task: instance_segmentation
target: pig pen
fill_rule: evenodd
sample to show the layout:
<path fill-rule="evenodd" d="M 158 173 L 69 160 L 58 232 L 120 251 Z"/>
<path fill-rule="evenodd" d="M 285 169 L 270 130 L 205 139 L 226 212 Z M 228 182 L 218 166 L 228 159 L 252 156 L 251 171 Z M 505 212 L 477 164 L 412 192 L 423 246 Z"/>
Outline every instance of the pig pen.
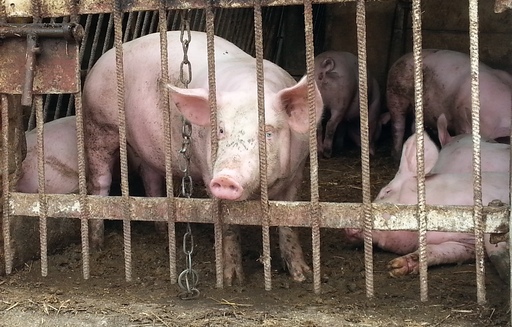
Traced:
<path fill-rule="evenodd" d="M 178 298 L 181 289 L 169 281 L 166 240 L 155 233 L 154 225 L 144 221 L 133 225 L 133 282 L 126 282 L 124 278 L 123 239 L 120 222 L 111 222 L 106 228 L 106 250 L 91 258 L 91 279 L 83 280 L 81 272 L 81 250 L 79 245 L 73 245 L 49 257 L 49 277 L 41 277 L 39 260 L 31 261 L 8 276 L 0 279 L 0 309 L 2 326 L 246 326 L 506 326 L 508 322 L 509 298 L 507 288 L 491 265 L 487 262 L 486 283 L 488 304 L 481 306 L 476 303 L 475 264 L 470 263 L 429 268 L 429 302 L 419 302 L 419 277 L 413 276 L 397 279 L 387 276 L 386 263 L 397 255 L 376 250 L 374 256 L 375 299 L 367 299 L 365 292 L 363 247 L 345 243 L 339 229 L 321 229 L 322 293 L 314 295 L 311 278 L 302 284 L 294 283 L 282 269 L 276 244 L 276 229 L 271 234 L 273 264 L 272 268 L 273 290 L 268 292 L 263 289 L 263 266 L 257 261 L 261 254 L 261 227 L 247 226 L 242 229 L 242 250 L 246 280 L 245 285 L 222 289 L 215 288 L 215 269 L 213 229 L 211 225 L 193 224 L 192 230 L 196 247 L 193 254 L 193 267 L 199 274 L 199 299 L 185 301 Z M 320 196 L 322 201 L 361 202 L 360 149 L 349 145 L 333 159 L 320 161 Z M 396 173 L 390 153 L 391 143 L 387 134 L 372 162 L 372 194 L 376 194 Z M 309 263 L 311 258 L 310 231 L 305 228 L 301 232 L 301 240 Z M 185 258 L 179 246 L 178 257 L 178 271 L 185 269 Z M 179 240 L 185 231 L 184 224 L 178 224 L 177 233 Z M 307 200 L 308 194 L 302 194 L 302 200 Z M 304 190 L 310 189 L 305 181 Z"/>
<path fill-rule="evenodd" d="M 90 257 L 91 274 L 89 280 L 83 280 L 81 248 L 79 244 L 67 246 L 48 257 L 48 277 L 41 277 L 41 260 L 30 261 L 7 276 L 0 278 L 0 325 L 11 326 L 228 326 L 496 326 L 508 325 L 510 315 L 508 286 L 501 281 L 491 265 L 486 263 L 487 304 L 477 305 L 475 263 L 429 268 L 429 302 L 420 302 L 420 283 L 417 275 L 394 280 L 386 273 L 386 263 L 396 255 L 377 250 L 373 251 L 375 298 L 368 299 L 365 292 L 365 270 L 363 246 L 345 244 L 341 230 L 321 228 L 321 294 L 315 294 L 311 277 L 303 284 L 293 283 L 281 268 L 275 228 L 271 231 L 272 291 L 264 291 L 263 267 L 259 260 L 262 254 L 261 227 L 248 225 L 242 228 L 243 265 L 247 277 L 244 285 L 221 289 L 215 287 L 216 281 L 213 226 L 209 224 L 192 224 L 194 241 L 193 268 L 199 273 L 199 299 L 186 301 L 179 299 L 180 289 L 169 279 L 168 244 L 165 238 L 156 234 L 151 222 L 132 222 L 132 282 L 125 282 L 122 221 L 111 221 L 107 224 L 105 250 Z M 320 202 L 362 203 L 360 149 L 351 144 L 335 157 L 329 160 L 319 159 L 319 184 Z M 391 141 L 389 134 L 385 134 L 378 146 L 376 156 L 370 160 L 372 197 L 393 178 L 397 168 L 390 157 Z M 177 255 L 178 273 L 185 269 L 185 257 L 180 247 L 185 228 L 184 224 L 178 223 L 176 232 L 178 247 Z M 311 233 L 310 228 L 301 228 L 301 239 L 308 264 L 312 264 Z M 306 177 L 301 194 L 301 201 L 309 201 L 309 182 Z M 194 197 L 204 197 L 204 186 L 197 185 Z M 269 52 L 266 57 L 280 58 L 277 54 Z M 28 124 L 34 126 L 34 116 Z"/>

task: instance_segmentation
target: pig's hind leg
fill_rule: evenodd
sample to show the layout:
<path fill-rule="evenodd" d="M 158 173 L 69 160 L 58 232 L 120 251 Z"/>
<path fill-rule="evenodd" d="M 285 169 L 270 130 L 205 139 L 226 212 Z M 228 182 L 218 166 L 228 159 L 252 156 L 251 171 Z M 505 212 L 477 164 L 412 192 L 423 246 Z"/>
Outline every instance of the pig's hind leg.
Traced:
<path fill-rule="evenodd" d="M 427 265 L 430 266 L 454 263 L 463 263 L 473 259 L 475 255 L 474 248 L 474 244 L 470 244 L 452 241 L 436 244 L 427 244 Z M 414 252 L 397 258 L 390 261 L 387 265 L 390 276 L 395 277 L 401 277 L 410 274 L 419 274 L 419 249 Z"/>

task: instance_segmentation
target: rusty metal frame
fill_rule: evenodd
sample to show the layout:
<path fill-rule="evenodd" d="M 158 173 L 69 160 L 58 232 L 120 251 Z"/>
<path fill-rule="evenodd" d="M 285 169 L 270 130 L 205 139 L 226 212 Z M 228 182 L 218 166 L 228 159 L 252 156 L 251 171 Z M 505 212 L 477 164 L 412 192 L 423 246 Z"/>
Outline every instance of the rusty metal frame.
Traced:
<path fill-rule="evenodd" d="M 318 207 L 320 219 L 318 228 L 364 228 L 364 218 L 370 211 L 374 230 L 395 230 L 432 231 L 462 232 L 473 233 L 482 226 L 480 232 L 491 233 L 507 233 L 510 216 L 510 206 L 484 206 L 481 211 L 482 219 L 474 220 L 476 206 L 433 206 L 422 203 L 418 205 L 397 205 L 366 203 L 341 203 L 319 202 Z M 41 195 L 10 192 L 7 201 L 9 208 L 9 215 L 39 217 L 44 210 L 44 217 L 78 218 L 83 220 L 84 210 L 91 219 L 106 219 L 125 220 L 129 211 L 130 221 L 166 221 L 170 215 L 174 215 L 176 222 L 214 223 L 212 214 L 217 203 L 207 199 L 190 199 L 174 198 L 174 208 L 168 204 L 168 198 L 144 198 L 125 195 L 121 197 L 103 197 L 83 194 L 77 195 L 61 195 L 45 194 L 45 210 L 40 209 Z M 312 202 L 292 202 L 268 201 L 268 226 L 285 226 L 312 227 L 311 218 Z M 261 212 L 261 203 L 257 201 L 247 201 L 242 203 L 220 202 L 219 210 L 223 223 L 242 225 L 262 225 Z M 162 1 L 154 0 L 117 1 L 118 7 L 114 9 L 113 1 L 84 0 L 79 3 L 79 14 L 102 13 L 110 13 L 115 9 L 122 12 L 129 12 L 161 9 Z M 254 1 L 242 0 L 237 1 L 225 0 L 209 2 L 205 1 L 184 1 L 170 0 L 165 2 L 165 9 L 239 8 L 254 7 Z M 42 17 L 53 17 L 69 15 L 69 9 L 64 1 L 45 1 L 38 14 Z M 12 1 L 13 5 L 6 9 L 7 19 L 22 17 L 31 17 L 30 1 Z M 262 0 L 260 6 L 305 5 L 303 0 L 282 0 L 268 1 Z M 0 86 L 0 93 L 21 93 L 20 88 L 2 89 L 5 85 L 3 81 Z M 307 3 L 331 3 L 352 2 L 356 0 L 318 0 Z M 72 85 L 69 93 L 77 92 L 76 85 Z M 421 206 L 421 219 L 409 219 L 417 216 Z M 485 295 L 479 295 L 479 303 L 481 298 L 485 300 Z M 0 26 L 0 39 L 3 30 Z M 0 65 L 0 74 L 4 71 Z M 425 291 L 422 301 L 427 296 Z M 480 175 L 475 171 L 475 177 Z"/>

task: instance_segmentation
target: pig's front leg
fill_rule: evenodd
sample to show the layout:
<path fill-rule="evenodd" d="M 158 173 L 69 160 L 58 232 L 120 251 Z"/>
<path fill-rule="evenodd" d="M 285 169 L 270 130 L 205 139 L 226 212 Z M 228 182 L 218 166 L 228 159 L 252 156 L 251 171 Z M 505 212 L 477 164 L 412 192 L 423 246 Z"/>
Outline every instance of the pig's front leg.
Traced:
<path fill-rule="evenodd" d="M 232 286 L 234 280 L 238 280 L 238 284 L 242 284 L 244 280 L 244 277 L 242 265 L 242 259 L 240 243 L 240 235 L 238 226 L 229 225 L 225 225 L 223 235 L 223 246 L 224 268 L 224 283 L 228 286 Z"/>
<path fill-rule="evenodd" d="M 279 227 L 279 244 L 281 257 L 283 261 L 283 264 L 289 272 L 291 277 L 294 281 L 301 282 L 306 279 L 306 275 L 311 273 L 311 269 L 305 262 L 302 248 L 299 240 L 297 228 L 285 227 Z M 298 170 L 293 178 L 293 181 L 285 191 L 279 193 L 279 195 L 273 199 L 277 200 L 292 201 L 297 199 L 298 188 L 301 184 L 303 177 L 304 166 L 301 166 Z"/>
<path fill-rule="evenodd" d="M 439 244 L 427 244 L 427 265 L 429 266 L 454 263 L 462 263 L 470 260 L 474 258 L 474 244 L 470 244 L 452 241 Z M 415 252 L 399 257 L 390 261 L 387 265 L 390 276 L 397 278 L 410 274 L 419 274 L 419 250 L 416 250 Z"/>
<path fill-rule="evenodd" d="M 306 279 L 306 274 L 310 274 L 311 270 L 305 262 L 303 252 L 299 241 L 297 229 L 289 227 L 279 227 L 279 243 L 282 260 L 294 281 L 301 282 Z"/>

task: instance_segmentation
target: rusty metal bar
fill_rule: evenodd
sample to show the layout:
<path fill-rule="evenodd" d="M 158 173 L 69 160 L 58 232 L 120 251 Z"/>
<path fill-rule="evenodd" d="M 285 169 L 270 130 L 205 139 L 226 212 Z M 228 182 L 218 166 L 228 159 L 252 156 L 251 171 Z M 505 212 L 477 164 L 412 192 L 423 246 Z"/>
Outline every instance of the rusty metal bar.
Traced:
<path fill-rule="evenodd" d="M 32 105 L 34 74 L 36 62 L 36 55 L 40 54 L 40 49 L 37 43 L 37 34 L 26 34 L 27 40 L 26 55 L 25 76 L 24 83 L 22 86 L 22 98 L 21 102 L 22 106 L 27 107 Z"/>
<path fill-rule="evenodd" d="M 117 94 L 118 117 L 120 152 L 121 188 L 123 207 L 123 235 L 124 247 L 125 269 L 125 276 L 127 281 L 131 281 L 132 277 L 131 270 L 131 218 L 130 201 L 128 180 L 126 130 L 126 126 L 124 80 L 123 47 L 122 41 L 123 33 L 122 27 L 123 11 L 122 0 L 115 0 L 114 17 L 114 36 L 116 64 Z"/>
<path fill-rule="evenodd" d="M 161 74 L 160 97 L 160 101 L 164 127 L 165 158 L 167 205 L 167 222 L 169 258 L 169 267 L 171 284 L 175 284 L 177 280 L 176 253 L 176 232 L 175 225 L 174 202 L 172 170 L 171 137 L 172 139 L 169 99 L 169 93 L 168 88 L 163 86 L 169 83 L 169 60 L 167 36 L 166 14 L 165 1 L 160 1 L 160 7 L 158 12 L 159 16 L 160 49 L 161 69 Z"/>
<path fill-rule="evenodd" d="M 320 294 L 321 290 L 321 286 L 320 235 L 321 213 L 319 201 L 318 174 L 317 139 L 317 126 L 316 103 L 314 68 L 314 45 L 312 17 L 312 2 L 309 0 L 304 0 L 304 13 L 306 57 L 307 85 L 308 88 L 307 93 L 309 113 L 309 130 L 310 170 L 310 190 L 311 194 L 310 209 L 313 267 L 313 285 L 315 294 Z"/>
<path fill-rule="evenodd" d="M 422 47 L 422 39 L 421 0 L 413 0 L 412 8 L 413 26 L 413 46 L 414 68 L 415 104 L 414 103 L 415 111 L 416 148 L 417 172 L 417 216 L 419 227 L 419 264 L 420 286 L 420 298 L 423 302 L 428 300 L 428 288 L 426 240 L 427 225 L 426 208 L 425 182 L 424 147 L 423 100 Z"/>
<path fill-rule="evenodd" d="M 270 227 L 268 186 L 267 163 L 266 130 L 264 86 L 263 48 L 263 32 L 261 6 L 259 1 L 255 1 L 254 8 L 255 45 L 256 53 L 257 87 L 258 111 L 258 136 L 259 166 L 261 197 L 260 201 L 261 209 L 262 241 L 263 251 L 262 262 L 264 266 L 264 286 L 266 291 L 272 290 L 271 265 L 270 242 Z"/>
<path fill-rule="evenodd" d="M 4 247 L 5 268 L 6 274 L 10 274 L 12 271 L 13 255 L 11 247 L 10 224 L 10 211 L 9 201 L 10 203 L 9 194 L 10 196 L 9 187 L 9 173 L 10 175 L 9 162 L 10 155 L 9 146 L 9 108 L 7 95 L 1 93 L 1 123 L 0 127 L 2 132 L 2 144 L 3 148 L 2 155 L 2 196 L 3 202 L 2 206 L 3 212 L 2 223 Z"/>
<path fill-rule="evenodd" d="M 83 37 L 85 32 L 81 25 L 74 23 L 46 24 L 38 23 L 40 24 L 4 24 L 0 25 L 0 38 L 13 37 L 26 37 L 34 34 L 40 37 L 57 38 L 64 38 L 68 40 L 81 40 Z"/>
<path fill-rule="evenodd" d="M 79 4 L 79 14 L 86 14 L 109 13 L 114 11 L 114 4 L 110 1 L 82 0 Z M 41 17 L 57 17 L 70 15 L 69 8 L 64 4 L 64 0 L 62 2 L 56 1 L 44 1 L 40 9 L 40 13 Z M 159 0 L 136 0 L 132 1 L 122 1 L 120 8 L 123 12 L 142 11 L 157 11 L 159 6 Z M 195 0 L 191 1 L 173 0 L 166 0 L 166 8 L 174 10 L 197 9 L 204 9 L 208 4 L 208 0 Z M 216 8 L 253 8 L 253 0 L 220 0 L 218 1 L 212 1 L 212 6 Z M 11 9 L 8 14 L 8 18 L 13 17 L 32 17 L 32 13 L 28 4 L 23 3 Z M 268 6 L 303 5 L 303 0 L 262 0 L 261 6 Z M 344 3 L 353 2 L 357 0 L 316 0 L 311 2 L 315 4 Z M 381 0 L 371 0 L 374 1 L 383 1 Z"/>
<path fill-rule="evenodd" d="M 486 302 L 485 277 L 485 269 L 484 256 L 485 256 L 482 213 L 483 209 L 482 204 L 482 190 L 480 144 L 481 140 L 480 131 L 480 113 L 479 82 L 479 49 L 478 26 L 479 22 L 478 11 L 478 1 L 474 0 L 469 0 L 469 20 L 470 52 L 471 74 L 471 101 L 472 105 L 471 112 L 473 151 L 473 183 L 474 217 L 475 231 L 474 229 L 475 241 L 476 269 L 477 293 L 477 302 L 482 305 Z"/>
<path fill-rule="evenodd" d="M 440 231 L 474 233 L 473 206 L 436 206 L 426 205 L 428 231 Z M 374 218 L 374 230 L 419 230 L 419 223 L 415 220 L 417 205 L 376 204 L 372 202 L 372 211 Z M 346 203 L 320 202 L 320 213 L 322 217 L 320 228 L 363 228 L 362 203 Z M 310 202 L 270 201 L 270 226 L 311 227 Z M 176 222 L 213 223 L 211 199 L 183 198 L 176 198 Z M 225 224 L 253 225 L 257 226 L 261 225 L 259 201 L 231 202 L 227 201 L 222 203 Z M 165 198 L 131 197 L 130 209 L 133 221 L 166 221 L 165 214 L 167 206 Z M 90 219 L 102 219 L 123 220 L 123 202 L 121 197 L 88 195 Z M 48 217 L 66 218 L 80 218 L 79 196 L 75 194 L 59 195 L 47 194 Z M 39 213 L 39 202 L 37 194 L 10 192 L 9 204 L 12 216 L 16 215 L 37 217 Z M 485 206 L 483 210 L 485 233 L 506 233 L 508 229 L 509 206 L 495 207 Z"/>
<path fill-rule="evenodd" d="M 42 103 L 42 96 L 39 95 L 35 97 L 34 109 L 36 113 L 37 142 L 38 156 L 38 186 L 39 208 L 39 227 L 40 235 L 41 267 L 41 273 L 43 277 L 46 277 L 48 273 L 47 240 L 47 208 L 45 186 L 45 168 L 44 145 L 44 123 Z"/>
<path fill-rule="evenodd" d="M 215 162 L 217 157 L 218 147 L 218 141 L 217 128 L 218 124 L 217 113 L 216 82 L 216 74 L 214 45 L 215 17 L 214 11 L 210 1 L 206 9 L 206 23 L 207 45 L 208 67 L 208 82 L 209 90 L 208 97 L 210 106 L 211 146 L 211 162 Z M 224 219 L 221 215 L 221 204 L 220 200 L 216 198 L 212 198 L 208 203 L 212 209 L 210 214 L 210 218 L 214 224 L 215 251 L 216 285 L 217 288 L 223 288 L 224 284 L 224 274 L 223 265 L 224 261 L 223 250 L 223 239 Z"/>
<path fill-rule="evenodd" d="M 361 146 L 361 157 L 363 196 L 362 196 L 364 224 L 364 249 L 366 294 L 369 299 L 374 297 L 373 251 L 372 232 L 373 227 L 371 207 L 371 193 L 369 141 L 368 106 L 368 86 L 367 67 L 366 44 L 366 9 L 364 0 L 358 0 L 356 6 L 356 18 L 357 34 L 358 56 L 359 90 L 360 122 Z"/>

